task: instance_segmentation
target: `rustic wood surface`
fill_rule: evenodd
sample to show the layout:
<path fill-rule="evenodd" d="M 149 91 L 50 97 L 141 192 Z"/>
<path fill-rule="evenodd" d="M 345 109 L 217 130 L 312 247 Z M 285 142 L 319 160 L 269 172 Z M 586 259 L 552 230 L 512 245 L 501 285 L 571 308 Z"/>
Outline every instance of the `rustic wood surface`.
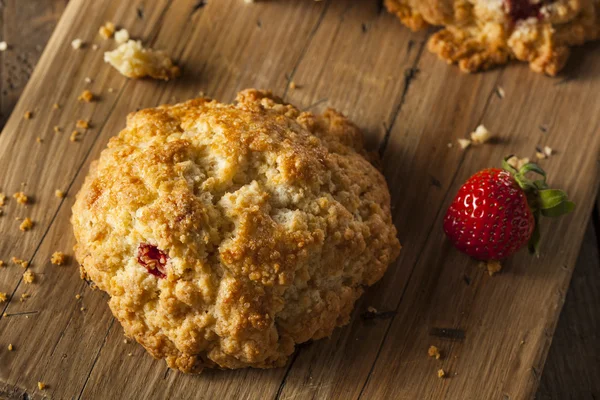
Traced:
<path fill-rule="evenodd" d="M 1 123 L 13 112 L 0 137 L 0 191 L 9 195 L 22 189 L 33 198 L 26 208 L 9 199 L 0 220 L 0 260 L 8 261 L 13 255 L 31 261 L 36 280 L 32 285 L 22 282 L 23 268 L 10 264 L 0 270 L 0 290 L 13 296 L 0 310 L 8 316 L 0 318 L 0 398 L 200 398 L 378 398 L 519 399 L 536 397 L 541 399 L 592 398 L 600 396 L 598 329 L 600 266 L 597 212 L 584 233 L 598 186 L 599 78 L 600 52 L 578 50 L 564 75 L 557 80 L 535 75 L 519 64 L 484 74 L 463 75 L 424 50 L 426 33 L 410 33 L 374 1 L 271 2 L 247 5 L 242 0 L 199 1 L 195 0 L 71 1 L 30 79 L 33 68 L 66 5 L 66 0 L 6 0 L 1 3 L 2 40 L 9 42 L 9 50 L 1 54 Z M 109 312 L 104 293 L 90 291 L 78 276 L 74 260 L 62 268 L 48 263 L 54 250 L 70 252 L 73 240 L 68 220 L 73 199 L 91 162 L 124 124 L 125 115 L 134 109 L 190 98 L 201 92 L 229 102 L 238 90 L 248 87 L 270 88 L 302 108 L 319 111 L 330 105 L 345 112 L 364 130 L 370 147 L 379 150 L 393 196 L 394 216 L 404 248 L 401 257 L 357 305 L 352 322 L 328 339 L 300 346 L 286 368 L 270 370 L 208 371 L 197 377 L 169 371 L 163 363 L 151 359 L 140 346 L 123 341 L 122 329 Z M 566 189 L 579 205 L 575 215 L 544 225 L 545 241 L 538 261 L 521 254 L 509 261 L 503 273 L 492 278 L 447 245 L 439 228 L 442 213 L 461 182 L 478 169 L 494 163 L 509 152 L 531 157 L 536 146 L 549 144 L 558 154 L 543 163 L 553 183 Z M 166 49 L 184 66 L 184 77 L 171 83 L 126 80 L 102 62 L 103 51 L 115 45 L 98 37 L 97 28 L 110 19 L 154 47 Z M 465 151 L 447 145 L 466 135 L 481 122 L 501 137 L 501 142 Z M 68 140 L 77 119 L 91 119 L 93 125 L 76 144 Z M 431 335 L 432 328 L 459 328 L 466 338 L 448 341 Z M 31 232 L 20 233 L 15 217 L 30 217 L 36 222 Z M 441 362 L 426 358 L 428 345 L 437 344 L 446 355 Z M 366 320 L 361 316 L 370 305 L 385 312 L 386 319 Z M 76 99 L 86 87 L 97 95 L 99 101 L 85 105 Z M 69 44 L 76 36 L 88 43 L 82 50 L 73 50 Z M 67 199 L 55 198 L 54 189 L 68 190 Z M 566 304 L 548 353 L 565 295 Z M 436 373 L 443 366 L 450 378 L 438 379 Z M 506 91 L 504 100 L 495 94 L 498 85 Z M 566 292 L 579 253 L 571 290 Z M 31 121 L 21 118 L 26 111 L 34 111 Z M 63 129 L 58 135 L 51 130 L 56 124 Z M 49 386 L 39 391 L 38 380 Z M 293 80 L 299 89 L 287 89 Z M 22 293 L 32 296 L 20 303 Z"/>

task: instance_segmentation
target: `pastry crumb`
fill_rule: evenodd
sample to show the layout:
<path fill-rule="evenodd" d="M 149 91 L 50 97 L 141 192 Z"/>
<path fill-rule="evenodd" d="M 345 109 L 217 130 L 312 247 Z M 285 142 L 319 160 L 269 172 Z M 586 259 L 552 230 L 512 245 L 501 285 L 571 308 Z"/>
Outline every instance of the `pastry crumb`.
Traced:
<path fill-rule="evenodd" d="M 44 390 L 46 388 L 46 384 L 40 381 L 40 382 L 37 383 L 38 389 L 40 390 Z"/>
<path fill-rule="evenodd" d="M 0 260 L 0 267 L 4 267 L 5 264 L 3 260 Z"/>
<path fill-rule="evenodd" d="M 35 278 L 35 274 L 32 272 L 28 270 L 23 275 L 23 279 L 25 283 L 29 284 L 34 282 Z"/>
<path fill-rule="evenodd" d="M 74 142 L 78 141 L 80 134 L 81 133 L 75 130 L 71 133 L 69 140 L 72 142 Z"/>
<path fill-rule="evenodd" d="M 19 227 L 20 230 L 24 232 L 30 230 L 33 226 L 33 221 L 28 217 L 27 216 L 22 222 Z"/>
<path fill-rule="evenodd" d="M 292 80 L 289 84 L 289 89 L 292 89 L 293 90 L 298 88 L 298 85 L 293 81 Z"/>
<path fill-rule="evenodd" d="M 58 103 L 54 103 L 53 106 L 53 110 L 57 110 L 60 109 L 60 105 Z"/>
<path fill-rule="evenodd" d="M 54 126 L 53 129 L 55 133 L 57 133 L 61 132 L 61 128 L 58 126 Z"/>
<path fill-rule="evenodd" d="M 7 198 L 5 194 L 4 193 L 0 193 L 0 207 L 4 206 L 5 204 L 6 198 Z"/>
<path fill-rule="evenodd" d="M 503 88 L 499 86 L 496 88 L 496 92 L 498 96 L 500 99 L 504 99 L 505 95 L 505 92 Z"/>
<path fill-rule="evenodd" d="M 371 306 L 370 305 L 367 309 L 368 312 L 373 313 L 378 313 L 378 311 L 375 307 Z"/>
<path fill-rule="evenodd" d="M 104 25 L 99 28 L 99 33 L 101 37 L 102 37 L 106 40 L 112 37 L 114 33 L 116 28 L 113 22 L 106 22 Z"/>
<path fill-rule="evenodd" d="M 8 298 L 7 294 L 3 292 L 0 292 L 0 303 L 6 302 Z"/>
<path fill-rule="evenodd" d="M 492 276 L 501 271 L 502 267 L 500 262 L 495 260 L 491 260 L 486 262 L 486 268 L 490 276 Z"/>
<path fill-rule="evenodd" d="M 115 90 L 111 87 L 110 87 L 107 89 L 109 93 L 113 93 L 114 91 Z"/>
<path fill-rule="evenodd" d="M 36 142 L 38 143 L 42 143 L 43 141 L 44 140 L 40 137 L 36 137 Z"/>
<path fill-rule="evenodd" d="M 80 310 L 81 311 L 85 311 L 85 307 L 81 307 Z"/>
<path fill-rule="evenodd" d="M 97 44 L 93 44 L 92 46 L 92 50 L 96 51 L 97 49 L 98 51 L 99 46 Z"/>
<path fill-rule="evenodd" d="M 11 260 L 12 263 L 18 265 L 19 265 L 24 268 L 26 268 L 29 266 L 29 262 L 25 260 L 20 259 L 16 257 L 12 257 Z"/>
<path fill-rule="evenodd" d="M 124 339 L 123 342 L 124 344 L 128 344 L 129 343 L 127 339 Z"/>
<path fill-rule="evenodd" d="M 77 120 L 76 125 L 77 128 L 86 129 L 90 128 L 90 124 L 88 120 L 83 120 L 79 119 L 81 120 Z"/>
<path fill-rule="evenodd" d="M 0 51 L 2 52 L 7 50 L 8 48 L 7 42 L 5 41 L 1 41 L 0 44 Z"/>
<path fill-rule="evenodd" d="M 492 135 L 487 129 L 484 125 L 479 125 L 474 132 L 471 133 L 471 140 L 473 144 L 483 144 L 489 141 L 492 137 Z"/>
<path fill-rule="evenodd" d="M 83 91 L 78 98 L 79 101 L 90 102 L 91 102 L 94 100 L 94 96 L 92 92 L 91 91 L 86 89 L 86 90 Z"/>
<path fill-rule="evenodd" d="M 57 189 L 56 191 L 55 189 L 55 197 L 60 198 L 64 198 L 65 196 L 65 192 L 61 190 Z"/>
<path fill-rule="evenodd" d="M 128 353 L 128 356 L 131 357 L 132 355 L 132 353 Z"/>
<path fill-rule="evenodd" d="M 553 149 L 551 147 L 547 146 L 545 146 L 543 150 L 543 153 L 547 156 L 545 157 L 550 157 L 553 153 Z"/>
<path fill-rule="evenodd" d="M 92 83 L 92 79 L 89 77 L 85 77 L 84 80 L 84 82 L 88 84 Z"/>
<path fill-rule="evenodd" d="M 82 48 L 84 44 L 84 43 L 81 39 L 77 38 L 71 42 L 71 44 L 72 48 L 76 50 Z"/>
<path fill-rule="evenodd" d="M 81 297 L 81 295 L 80 294 L 76 294 L 75 297 L 78 301 Z"/>
<path fill-rule="evenodd" d="M 442 378 L 446 377 L 446 373 L 443 369 L 439 369 L 437 373 L 438 378 Z"/>
<path fill-rule="evenodd" d="M 19 301 L 22 302 L 23 302 L 27 299 L 31 297 L 31 295 L 26 293 L 22 293 L 24 294 L 21 294 Z"/>
<path fill-rule="evenodd" d="M 63 265 L 66 257 L 65 254 L 59 251 L 57 251 L 53 253 L 51 257 L 51 263 L 55 265 Z"/>
<path fill-rule="evenodd" d="M 25 120 L 29 120 L 33 118 L 33 112 L 31 111 L 26 111 L 23 116 L 23 117 Z"/>
<path fill-rule="evenodd" d="M 15 198 L 19 204 L 26 204 L 28 201 L 28 196 L 23 193 L 25 192 L 18 192 L 14 194 L 13 193 L 13 198 Z"/>
<path fill-rule="evenodd" d="M 130 40 L 120 45 L 116 50 L 104 53 L 104 61 L 110 64 L 123 75 L 130 78 L 137 78 L 150 77 L 157 79 L 169 80 L 178 77 L 181 72 L 179 67 L 175 65 L 167 54 L 163 51 L 159 51 L 143 47 L 140 41 Z"/>
<path fill-rule="evenodd" d="M 459 146 L 460 144 L 461 149 L 465 150 L 466 149 L 471 145 L 471 140 L 460 138 L 458 140 Z"/>
<path fill-rule="evenodd" d="M 115 33 L 114 38 L 117 44 L 122 44 L 128 41 L 129 41 L 130 37 L 129 32 L 125 29 L 121 29 Z"/>
<path fill-rule="evenodd" d="M 7 351 L 12 351 L 14 350 L 14 346 L 12 344 L 8 344 L 7 349 L 9 350 Z M 6 316 L 6 313 L 4 313 L 4 316 Z"/>
<path fill-rule="evenodd" d="M 430 346 L 428 350 L 428 354 L 430 357 L 434 357 L 439 360 L 441 358 L 441 354 L 438 348 L 437 347 L 432 345 L 433 346 Z"/>
<path fill-rule="evenodd" d="M 516 156 L 513 156 L 507 160 L 507 163 L 514 168 L 518 170 L 523 166 L 531 161 L 530 160 L 530 159 L 526 157 L 524 158 L 520 158 Z"/>

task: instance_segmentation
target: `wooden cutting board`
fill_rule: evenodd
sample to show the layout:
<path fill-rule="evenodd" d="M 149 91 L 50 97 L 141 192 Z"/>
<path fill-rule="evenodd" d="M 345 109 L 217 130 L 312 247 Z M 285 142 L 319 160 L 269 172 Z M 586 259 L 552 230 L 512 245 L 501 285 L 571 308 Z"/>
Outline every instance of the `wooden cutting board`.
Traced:
<path fill-rule="evenodd" d="M 26 208 L 10 198 L 0 219 L 0 259 L 9 264 L 0 269 L 0 292 L 7 292 L 12 300 L 0 304 L 0 325 L 0 398 L 49 398 L 300 399 L 530 399 L 535 392 L 593 204 L 599 181 L 600 119 L 600 53 L 596 44 L 577 50 L 563 76 L 553 79 L 531 73 L 525 65 L 513 65 L 483 74 L 465 75 L 439 61 L 425 49 L 426 33 L 411 33 L 373 2 L 345 0 L 313 1 L 273 1 L 246 5 L 242 0 L 129 0 L 71 0 L 28 85 L 0 137 L 0 191 L 9 195 L 22 190 L 32 199 Z M 364 130 L 369 147 L 380 151 L 393 199 L 394 218 L 404 250 L 382 281 L 372 287 L 358 303 L 350 325 L 336 330 L 331 338 L 300 346 L 285 368 L 265 370 L 208 371 L 194 377 L 168 370 L 162 361 L 153 360 L 139 345 L 125 342 L 122 329 L 109 312 L 106 294 L 89 290 L 79 276 L 74 259 L 61 268 L 48 262 L 53 251 L 71 252 L 73 241 L 69 220 L 72 202 L 91 162 L 125 123 L 125 116 L 136 109 L 193 98 L 201 92 L 223 101 L 231 101 L 238 90 L 249 87 L 269 88 L 305 110 L 318 111 L 330 106 L 343 111 Z M 440 226 L 444 211 L 462 182 L 478 169 L 498 164 L 504 155 L 512 153 L 532 157 L 537 146 L 551 146 L 557 153 L 542 163 L 554 186 L 565 188 L 577 204 L 577 212 L 563 219 L 544 223 L 541 256 L 536 260 L 523 251 L 506 263 L 504 271 L 493 278 L 446 242 Z M 112 21 L 153 47 L 167 50 L 184 67 L 184 77 L 172 82 L 129 81 L 102 62 L 103 52 L 115 47 L 114 41 L 103 41 L 96 32 L 105 21 Z M 463 151 L 455 143 L 482 123 L 499 138 L 499 142 Z M 23 269 L 7 261 L 13 256 L 30 261 L 35 283 L 22 282 Z M 92 125 L 75 144 L 68 139 L 77 119 L 90 119 Z M 98 99 L 91 104 L 76 101 L 83 89 L 90 89 Z M 31 217 L 35 226 L 27 233 L 20 232 L 18 218 Z M 445 355 L 441 361 L 427 357 L 428 346 L 437 345 Z M 70 46 L 74 38 L 81 38 L 87 45 L 76 51 Z M 67 190 L 67 198 L 55 198 L 55 189 Z M 371 306 L 381 312 L 376 319 L 365 311 Z M 440 367 L 448 373 L 446 380 L 436 377 Z M 45 391 L 37 388 L 38 380 L 47 383 Z M 23 119 L 25 111 L 32 111 L 33 119 Z"/>

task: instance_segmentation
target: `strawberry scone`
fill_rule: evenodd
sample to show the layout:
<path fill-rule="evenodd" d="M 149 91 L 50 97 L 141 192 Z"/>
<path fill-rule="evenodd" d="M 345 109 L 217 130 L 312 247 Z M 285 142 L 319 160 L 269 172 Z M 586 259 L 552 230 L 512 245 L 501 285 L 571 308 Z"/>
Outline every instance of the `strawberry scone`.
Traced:
<path fill-rule="evenodd" d="M 154 357 L 166 359 L 169 366 L 185 372 L 199 372 L 205 367 L 231 368 L 254 367 L 263 368 L 283 366 L 297 343 L 329 336 L 335 328 L 348 323 L 354 304 L 366 287 L 378 281 L 401 250 L 390 213 L 390 195 L 383 175 L 367 160 L 360 131 L 342 115 L 330 109 L 321 115 L 303 112 L 265 91 L 247 90 L 239 94 L 236 106 L 204 98 L 136 112 L 128 116 L 126 128 L 111 140 L 98 161 L 94 162 L 74 205 L 72 219 L 76 240 L 76 254 L 83 276 L 110 295 L 109 306 L 127 334 L 143 345 Z"/>
<path fill-rule="evenodd" d="M 457 63 L 462 71 L 471 72 L 483 70 L 506 63 L 513 58 L 529 63 L 532 70 L 554 76 L 563 68 L 569 56 L 570 47 L 582 44 L 587 41 L 596 40 L 600 35 L 600 0 L 384 0 L 388 10 L 398 16 L 403 24 L 414 30 L 422 29 L 430 25 L 445 26 L 429 39 L 429 49 L 449 63 Z"/>

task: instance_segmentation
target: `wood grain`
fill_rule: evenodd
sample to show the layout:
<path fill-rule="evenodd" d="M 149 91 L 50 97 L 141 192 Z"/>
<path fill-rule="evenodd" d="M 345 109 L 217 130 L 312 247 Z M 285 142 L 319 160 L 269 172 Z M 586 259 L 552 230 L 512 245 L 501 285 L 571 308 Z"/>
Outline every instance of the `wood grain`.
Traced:
<path fill-rule="evenodd" d="M 600 144 L 597 102 L 592 101 L 600 86 L 596 77 L 599 54 L 579 52 L 567 76 L 577 78 L 563 82 L 531 74 L 523 65 L 478 75 L 463 75 L 423 51 L 426 34 L 410 34 L 374 3 L 345 0 L 314 2 L 272 2 L 247 5 L 237 0 L 224 0 L 203 5 L 191 0 L 135 2 L 72 0 L 0 138 L 0 190 L 11 194 L 23 187 L 35 200 L 26 209 L 10 201 L 0 222 L 0 260 L 14 255 L 31 260 L 37 283 L 28 286 L 21 282 L 22 269 L 13 265 L 0 272 L 0 291 L 9 291 L 14 299 L 4 307 L 9 316 L 0 320 L 0 397 L 102 398 L 136 396 L 140 398 L 292 398 L 530 398 L 535 392 L 554 329 L 598 185 L 597 157 Z M 65 267 L 50 266 L 49 257 L 55 250 L 69 250 L 73 241 L 68 221 L 74 192 L 80 187 L 90 161 L 97 157 L 109 138 L 123 128 L 125 115 L 135 109 L 194 97 L 201 91 L 227 102 L 233 99 L 236 91 L 249 87 L 268 87 L 304 109 L 319 110 L 331 105 L 347 113 L 366 132 L 368 146 L 382 153 L 384 170 L 393 194 L 394 217 L 404 249 L 400 259 L 359 303 L 350 326 L 336 330 L 332 338 L 301 346 L 286 368 L 272 370 L 208 371 L 197 377 L 168 371 L 164 363 L 152 360 L 139 345 L 123 342 L 122 330 L 106 306 L 107 295 L 89 290 L 76 274 L 73 260 Z M 511 152 L 532 156 L 536 145 L 549 144 L 559 152 L 545 164 L 553 183 L 566 187 L 579 204 L 576 215 L 545 226 L 545 249 L 539 261 L 520 255 L 507 263 L 507 271 L 492 279 L 447 245 L 439 231 L 441 212 L 465 177 Z M 127 81 L 101 62 L 103 50 L 113 45 L 98 38 L 96 28 L 109 19 L 153 46 L 166 49 L 184 66 L 184 77 L 174 82 Z M 466 151 L 447 147 L 482 122 L 501 137 L 500 143 Z M 464 341 L 451 342 L 431 337 L 430 328 L 459 328 L 467 332 Z M 75 145 L 67 140 L 76 119 L 90 118 L 94 127 Z M 366 321 L 361 315 L 369 305 L 390 313 L 390 319 Z M 14 216 L 31 216 L 36 223 L 33 231 L 22 235 Z M 440 363 L 425 357 L 428 345 L 437 344 L 446 354 Z M 100 100 L 91 104 L 77 103 L 76 98 L 88 86 Z M 69 43 L 74 37 L 85 39 L 89 47 L 75 52 Z M 549 398 L 560 389 L 546 384 L 539 393 Z M 71 189 L 65 200 L 53 197 L 55 188 Z M 451 374 L 449 379 L 439 380 L 435 373 L 441 365 Z M 504 100 L 494 94 L 498 84 L 506 90 Z M 38 380 L 50 385 L 43 393 L 35 388 Z M 26 109 L 35 111 L 31 121 L 21 119 Z M 65 128 L 60 136 L 50 132 L 54 124 Z M 33 295 L 24 302 L 17 301 L 23 292 Z M 62 104 L 60 111 L 51 111 L 54 101 Z M 13 352 L 4 351 L 8 342 L 16 345 Z M 95 52 L 89 46 L 93 41 L 102 48 Z M 94 78 L 90 86 L 83 81 L 86 76 Z M 36 135 L 45 139 L 41 145 L 35 142 Z M 292 80 L 298 89 L 288 89 Z"/>

